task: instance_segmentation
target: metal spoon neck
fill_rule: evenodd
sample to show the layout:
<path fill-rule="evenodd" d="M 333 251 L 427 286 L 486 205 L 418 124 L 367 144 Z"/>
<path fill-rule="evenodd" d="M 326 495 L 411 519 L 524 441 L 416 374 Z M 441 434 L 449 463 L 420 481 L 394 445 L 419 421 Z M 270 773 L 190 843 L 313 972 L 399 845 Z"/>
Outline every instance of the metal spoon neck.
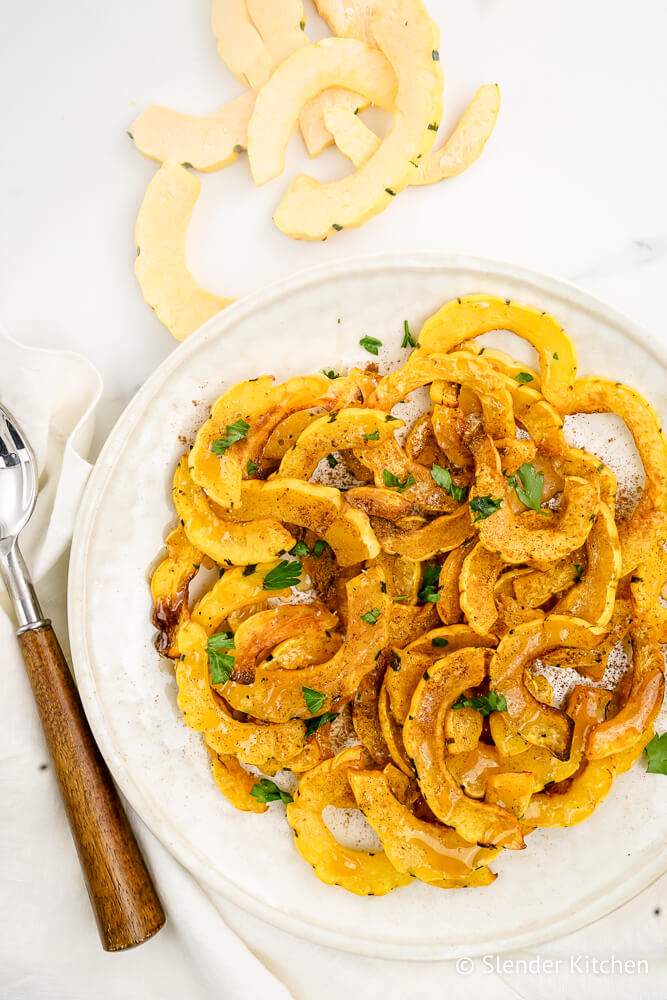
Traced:
<path fill-rule="evenodd" d="M 5 539 L 0 547 L 0 574 L 5 584 L 14 608 L 17 624 L 17 630 L 21 632 L 45 623 L 44 617 L 32 583 L 28 569 L 25 563 L 16 538 L 7 545 Z"/>

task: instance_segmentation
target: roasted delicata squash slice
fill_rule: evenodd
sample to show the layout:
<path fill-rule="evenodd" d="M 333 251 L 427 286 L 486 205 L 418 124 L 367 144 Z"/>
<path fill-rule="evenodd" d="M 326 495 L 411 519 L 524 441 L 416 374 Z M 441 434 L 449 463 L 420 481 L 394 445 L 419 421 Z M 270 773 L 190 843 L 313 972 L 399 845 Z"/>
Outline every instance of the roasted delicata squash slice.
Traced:
<path fill-rule="evenodd" d="M 594 625 L 603 626 L 607 625 L 611 619 L 614 608 L 622 561 L 617 529 L 612 513 L 605 504 L 601 504 L 595 522 L 586 540 L 587 569 L 583 574 L 581 582 L 576 583 L 558 603 L 554 609 L 556 613 L 566 613 L 585 620 Z"/>
<path fill-rule="evenodd" d="M 248 125 L 255 102 L 255 96 L 252 91 L 248 91 L 228 103 L 212 115 L 204 116 L 186 115 L 158 105 L 151 105 L 136 118 L 130 127 L 130 135 L 138 149 L 146 156 L 161 163 L 187 165 L 204 173 L 218 170 L 232 162 L 246 149 Z"/>
<path fill-rule="evenodd" d="M 354 730 L 360 742 L 365 748 L 375 764 L 382 767 L 389 763 L 391 756 L 384 737 L 378 714 L 378 700 L 383 681 L 384 667 L 380 658 L 374 669 L 364 677 L 355 696 L 352 709 L 352 717 Z"/>
<path fill-rule="evenodd" d="M 348 778 L 351 772 L 368 766 L 369 759 L 364 748 L 357 747 L 342 752 L 332 759 L 324 762 L 302 777 L 294 800 L 286 809 L 287 820 L 295 835 L 295 847 L 311 866 L 319 879 L 327 884 L 340 886 L 358 895 L 383 895 L 400 886 L 409 884 L 411 877 L 397 871 L 385 853 L 370 853 L 343 846 L 335 838 L 321 816 L 327 806 L 342 808 L 356 808 L 356 803 Z"/>
<path fill-rule="evenodd" d="M 553 596 L 569 590 L 581 579 L 586 568 L 586 559 L 584 550 L 572 552 L 560 559 L 550 564 L 544 569 L 536 569 L 525 572 L 521 571 L 512 579 L 514 595 L 521 605 L 535 609 L 546 603 Z"/>
<path fill-rule="evenodd" d="M 410 705 L 416 686 L 425 673 L 434 662 L 458 650 L 469 647 L 490 647 L 495 643 L 491 636 L 481 637 L 467 625 L 452 625 L 447 627 L 437 628 L 426 633 L 412 642 L 403 650 L 394 649 L 387 657 L 388 665 L 384 682 L 389 697 L 392 714 L 400 724 L 404 723 L 409 713 Z"/>
<path fill-rule="evenodd" d="M 258 95 L 248 129 L 248 152 L 251 171 L 256 184 L 260 185 L 280 175 L 284 168 L 284 154 L 290 137 L 297 125 L 300 112 L 305 104 L 330 86 L 341 86 L 364 95 L 376 106 L 389 110 L 393 108 L 396 91 L 396 80 L 390 64 L 381 52 L 353 39 L 327 38 L 299 49 L 281 63 Z"/>
<path fill-rule="evenodd" d="M 460 596 L 459 581 L 464 561 L 474 546 L 475 540 L 471 539 L 451 551 L 447 556 L 443 564 L 439 579 L 438 601 L 436 605 L 439 617 L 444 625 L 452 625 L 461 621 L 463 614 L 460 602 Z"/>
<path fill-rule="evenodd" d="M 304 638 L 309 635 L 336 630 L 338 618 L 320 604 L 281 605 L 255 614 L 240 624 L 234 635 L 234 666 L 230 677 L 233 681 L 244 684 L 253 683 L 257 666 L 280 643 L 287 639 L 298 636 Z M 276 668 L 273 657 L 270 664 L 265 664 L 269 669 Z"/>
<path fill-rule="evenodd" d="M 472 629 L 480 635 L 485 636 L 492 633 L 498 617 L 495 596 L 495 586 L 505 565 L 499 554 L 491 551 L 478 544 L 465 558 L 462 565 L 459 583 L 460 589 L 460 605 Z"/>
<path fill-rule="evenodd" d="M 207 744 L 217 755 L 235 754 L 241 761 L 262 768 L 275 762 L 286 762 L 295 757 L 304 749 L 306 734 L 304 723 L 296 719 L 277 725 L 267 725 L 253 721 L 239 722 L 226 706 L 224 701 L 216 696 L 210 682 L 206 631 L 195 622 L 187 622 L 179 629 L 178 644 L 180 656 L 176 666 L 176 678 L 178 686 L 178 704 L 187 725 L 204 735 Z"/>
<path fill-rule="evenodd" d="M 273 648 L 271 661 L 274 669 L 299 669 L 314 664 L 318 664 L 330 659 L 340 648 L 342 644 L 342 636 L 336 632 L 329 633 L 321 632 L 308 632 L 286 639 Z"/>
<path fill-rule="evenodd" d="M 222 516 L 241 522 L 250 522 L 264 518 L 272 518 L 307 528 L 315 532 L 325 532 L 342 513 L 343 503 L 339 490 L 332 488 L 282 476 L 268 481 L 246 480 L 241 483 L 241 505 L 230 512 L 221 511 Z"/>
<path fill-rule="evenodd" d="M 595 647 L 605 635 L 604 629 L 594 627 L 581 620 L 565 615 L 551 615 L 544 619 L 518 626 L 502 638 L 490 662 L 489 675 L 491 688 L 505 697 L 507 708 L 507 720 L 511 727 L 531 744 L 545 748 L 561 761 L 568 756 L 572 739 L 573 720 L 563 711 L 541 702 L 529 691 L 525 681 L 525 672 L 534 661 L 554 648 L 572 646 L 583 648 Z"/>
<path fill-rule="evenodd" d="M 534 777 L 531 771 L 518 772 L 502 772 L 489 774 L 486 786 L 485 801 L 499 806 L 509 811 L 518 818 L 522 817 L 527 809 L 534 791 Z"/>
<path fill-rule="evenodd" d="M 284 455 L 279 468 L 279 476 L 307 479 L 311 477 L 321 459 L 332 452 L 342 449 L 366 447 L 371 448 L 378 447 L 393 436 L 395 430 L 403 425 L 402 421 L 387 421 L 385 412 L 369 409 L 349 407 L 334 414 L 322 416 L 308 425 L 301 434 L 292 448 Z"/>
<path fill-rule="evenodd" d="M 486 295 L 469 295 L 446 303 L 424 325 L 419 336 L 419 347 L 427 354 L 437 353 L 443 354 L 470 339 L 495 330 L 510 331 L 528 341 L 539 354 L 541 389 L 546 400 L 558 409 L 567 407 L 576 377 L 577 365 L 575 353 L 571 342 L 555 318 L 530 306 Z"/>
<path fill-rule="evenodd" d="M 265 518 L 245 523 L 222 519 L 214 512 L 203 490 L 192 481 L 187 464 L 187 456 L 179 462 L 174 478 L 172 495 L 175 508 L 180 519 L 185 533 L 191 543 L 219 563 L 238 566 L 253 565 L 271 560 L 291 548 L 295 538 L 276 520 Z"/>
<path fill-rule="evenodd" d="M 235 808 L 245 812 L 264 813 L 269 808 L 250 793 L 257 780 L 256 776 L 245 770 L 234 755 L 220 755 L 209 749 L 211 761 L 211 771 L 216 784 L 220 790 Z"/>
<path fill-rule="evenodd" d="M 158 631 L 155 641 L 156 648 L 162 654 L 173 658 L 177 653 L 175 642 L 176 633 L 181 623 L 189 618 L 188 599 L 188 590 L 190 582 L 199 570 L 203 557 L 201 552 L 190 543 L 182 527 L 179 526 L 169 534 L 166 540 L 167 555 L 157 566 L 151 577 L 151 592 L 153 603 L 152 621 Z"/>
<path fill-rule="evenodd" d="M 191 613 L 192 620 L 203 627 L 210 636 L 225 622 L 230 620 L 238 613 L 262 604 L 269 592 L 264 587 L 264 580 L 267 574 L 279 564 L 276 560 L 268 563 L 252 566 L 230 568 L 222 572 L 219 578 L 208 591 L 204 593 L 194 606 Z M 269 591 L 273 597 L 285 598 L 291 592 L 287 589 Z"/>
<path fill-rule="evenodd" d="M 403 728 L 405 749 L 412 759 L 421 790 L 432 811 L 442 823 L 453 827 L 466 841 L 518 850 L 524 846 L 518 822 L 512 814 L 500 807 L 472 800 L 464 793 L 447 768 L 447 757 L 443 742 L 446 713 L 466 690 L 478 686 L 484 679 L 487 654 L 483 649 L 462 649 L 433 664 L 418 684 L 412 699 L 408 718 Z"/>
<path fill-rule="evenodd" d="M 633 653 L 632 680 L 627 700 L 616 715 L 595 727 L 589 735 L 586 752 L 590 760 L 598 760 L 631 750 L 636 744 L 644 732 L 651 728 L 663 703 L 665 683 L 664 678 L 664 659 L 655 627 L 638 624 L 630 632 Z"/>
<path fill-rule="evenodd" d="M 322 374 L 290 379 L 276 386 L 271 378 L 263 377 L 240 383 L 218 398 L 212 408 L 210 417 L 199 430 L 189 456 L 189 465 L 194 482 L 205 490 L 210 498 L 228 511 L 241 503 L 241 484 L 244 478 L 250 478 L 252 470 L 260 465 L 263 451 L 274 431 L 290 414 L 318 405 L 327 410 L 336 410 L 345 406 L 358 395 L 358 389 L 351 380 L 341 378 L 332 382 Z"/>
<path fill-rule="evenodd" d="M 513 564 L 554 561 L 581 547 L 589 535 L 599 507 L 599 494 L 597 488 L 588 481 L 574 477 L 566 477 L 558 514 L 543 509 L 517 514 L 513 513 L 510 487 L 502 473 L 499 456 L 490 438 L 484 438 L 475 451 L 476 469 L 475 483 L 470 495 L 470 509 L 477 512 L 480 542 L 486 548 L 499 554 L 505 562 Z"/>
<path fill-rule="evenodd" d="M 444 880 L 462 879 L 494 858 L 499 852 L 466 842 L 454 831 L 439 824 L 419 819 L 394 795 L 385 772 L 376 770 L 350 770 L 348 777 L 357 805 L 378 836 L 387 857 L 398 871 L 432 884 Z"/>
<path fill-rule="evenodd" d="M 368 161 L 377 152 L 382 140 L 359 118 L 356 108 L 343 105 L 337 101 L 324 109 L 324 123 L 331 135 L 338 149 L 342 153 L 358 168 Z"/>
<path fill-rule="evenodd" d="M 354 566 L 362 562 L 376 558 L 380 551 L 380 545 L 368 517 L 363 511 L 345 506 L 342 513 L 332 524 L 324 535 L 324 539 L 334 552 L 339 566 L 344 567 Z"/>
<path fill-rule="evenodd" d="M 292 237 L 304 239 L 322 239 L 340 229 L 357 226 L 388 207 L 394 197 L 408 185 L 415 168 L 410 163 L 431 150 L 440 118 L 442 78 L 437 57 L 439 40 L 436 26 L 426 13 L 421 0 L 388 0 L 378 10 L 372 22 L 373 39 L 391 65 L 398 85 L 395 98 L 391 103 L 396 112 L 392 129 L 372 157 L 355 172 L 342 180 L 323 183 L 303 174 L 293 182 L 277 208 L 274 219 L 278 228 Z M 265 179 L 278 173 L 283 161 L 279 154 L 272 158 L 270 167 L 259 175 Z M 327 82 L 340 83 L 363 92 L 349 76 L 339 76 Z M 249 145 L 251 149 L 257 106 L 249 128 Z M 269 129 L 275 127 L 270 114 L 267 123 Z M 279 150 L 281 138 L 272 144 Z"/>
<path fill-rule="evenodd" d="M 238 711 L 246 712 L 256 718 L 274 722 L 284 722 L 291 719 L 301 719 L 333 711 L 340 711 L 341 706 L 351 699 L 365 675 L 373 669 L 378 655 L 387 643 L 388 635 L 390 603 L 381 586 L 384 582 L 383 574 L 378 569 L 371 569 L 355 577 L 347 584 L 348 626 L 344 644 L 331 660 L 302 669 L 272 670 L 270 662 L 257 667 L 252 685 L 226 684 L 223 692 L 225 699 Z M 304 688 L 318 693 L 318 712 L 310 711 L 304 695 Z"/>
<path fill-rule="evenodd" d="M 135 228 L 136 257 L 135 273 L 145 300 L 176 339 L 182 340 L 230 303 L 231 299 L 220 297 L 201 288 L 195 281 L 187 266 L 186 255 L 186 236 L 192 213 L 200 192 L 200 182 L 183 166 L 166 162 L 158 170 L 149 184 L 137 217 Z"/>
<path fill-rule="evenodd" d="M 371 522 L 383 550 L 391 554 L 397 554 L 416 561 L 427 560 L 440 553 L 445 553 L 457 548 L 475 533 L 468 508 L 464 506 L 456 512 L 436 518 L 429 522 L 416 527 L 408 526 L 404 527 L 376 519 Z"/>

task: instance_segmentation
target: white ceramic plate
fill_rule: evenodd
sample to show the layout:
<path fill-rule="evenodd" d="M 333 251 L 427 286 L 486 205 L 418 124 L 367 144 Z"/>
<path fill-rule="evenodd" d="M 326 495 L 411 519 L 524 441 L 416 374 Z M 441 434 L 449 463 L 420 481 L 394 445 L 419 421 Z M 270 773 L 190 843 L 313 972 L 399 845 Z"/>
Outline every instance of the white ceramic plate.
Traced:
<path fill-rule="evenodd" d="M 641 765 L 617 781 L 612 794 L 589 821 L 573 829 L 536 832 L 524 852 L 506 852 L 494 865 L 501 877 L 488 889 L 442 892 L 416 884 L 381 898 L 360 898 L 320 883 L 296 851 L 280 805 L 261 816 L 234 811 L 214 786 L 200 738 L 183 725 L 176 706 L 174 677 L 153 649 L 148 577 L 173 516 L 169 498 L 170 479 L 182 446 L 178 435 L 190 436 L 215 396 L 238 380 L 269 372 L 280 380 L 296 374 L 370 360 L 357 343 L 364 333 L 380 338 L 385 344 L 379 360 L 399 360 L 403 318 L 415 329 L 449 297 L 480 291 L 523 300 L 556 314 L 577 345 L 581 369 L 634 383 L 667 416 L 666 352 L 623 317 L 566 283 L 491 261 L 442 255 L 391 255 L 346 261 L 303 273 L 230 306 L 174 352 L 139 391 L 115 427 L 95 467 L 80 512 L 72 551 L 69 588 L 69 630 L 77 681 L 95 736 L 121 790 L 154 833 L 207 886 L 267 921 L 310 940 L 364 954 L 394 958 L 435 959 L 521 948 L 570 932 L 618 907 L 667 870 L 667 799 L 661 777 L 647 775 Z"/>

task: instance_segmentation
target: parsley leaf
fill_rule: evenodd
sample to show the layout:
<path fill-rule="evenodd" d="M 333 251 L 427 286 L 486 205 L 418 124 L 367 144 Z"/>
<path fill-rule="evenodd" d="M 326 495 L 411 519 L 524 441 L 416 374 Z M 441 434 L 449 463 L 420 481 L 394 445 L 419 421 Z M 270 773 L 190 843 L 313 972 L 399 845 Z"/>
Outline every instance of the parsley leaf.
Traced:
<path fill-rule="evenodd" d="M 316 715 L 322 708 L 326 701 L 327 695 L 314 689 L 311 689 L 307 687 L 302 687 L 302 693 L 307 707 L 311 714 Z"/>
<path fill-rule="evenodd" d="M 359 340 L 359 344 L 369 353 L 376 356 L 379 354 L 379 349 L 382 345 L 382 341 L 376 338 L 368 336 L 365 336 Z"/>
<path fill-rule="evenodd" d="M 383 471 L 383 477 L 384 485 L 389 488 L 396 488 L 400 492 L 404 492 L 406 489 L 415 484 L 416 480 L 411 474 L 407 475 L 404 481 L 402 481 L 395 475 L 392 472 L 385 468 Z"/>
<path fill-rule="evenodd" d="M 646 752 L 648 760 L 647 773 L 667 774 L 667 732 L 659 735 L 657 734 L 653 737 L 646 747 Z"/>
<path fill-rule="evenodd" d="M 434 464 L 431 470 L 431 475 L 435 483 L 451 495 L 456 502 L 461 502 L 466 499 L 468 487 L 464 486 L 459 486 L 454 483 L 453 478 L 449 470 Z"/>
<path fill-rule="evenodd" d="M 250 424 L 241 418 L 232 424 L 226 426 L 225 433 L 223 437 L 214 440 L 211 445 L 211 451 L 217 455 L 223 455 L 232 445 L 245 438 L 250 428 Z"/>
<path fill-rule="evenodd" d="M 490 690 L 487 695 L 476 695 L 471 698 L 462 695 L 452 706 L 452 709 L 471 708 L 477 711 L 484 717 L 495 711 L 507 711 L 507 705 L 505 696 L 494 691 Z"/>
<path fill-rule="evenodd" d="M 252 787 L 250 794 L 262 803 L 268 803 L 280 800 L 286 805 L 294 801 L 291 794 L 282 790 L 271 780 L 267 778 L 263 778 Z"/>
<path fill-rule="evenodd" d="M 381 609 L 377 608 L 373 608 L 360 616 L 361 620 L 370 625 L 376 625 L 381 615 Z"/>
<path fill-rule="evenodd" d="M 265 575 L 263 582 L 263 589 L 274 590 L 285 589 L 299 585 L 302 566 L 299 561 L 288 562 L 283 560 Z"/>
<path fill-rule="evenodd" d="M 406 319 L 404 322 L 404 333 L 401 345 L 402 348 L 413 347 L 413 349 L 416 345 L 416 341 L 412 335 L 410 331 L 408 320 Z"/>
<path fill-rule="evenodd" d="M 312 550 L 312 555 L 316 558 L 320 558 L 323 553 L 326 549 L 328 545 L 326 541 L 322 539 L 317 539 L 313 545 Z"/>
<path fill-rule="evenodd" d="M 493 498 L 487 495 L 475 498 L 469 502 L 470 510 L 475 514 L 474 521 L 476 522 L 487 518 L 499 510 L 502 505 L 502 500 Z"/>
<path fill-rule="evenodd" d="M 418 594 L 418 599 L 423 602 L 428 603 L 436 603 L 439 599 L 439 591 L 437 585 L 439 581 L 441 566 L 436 563 L 428 563 L 424 569 L 421 588 Z"/>
<path fill-rule="evenodd" d="M 212 683 L 217 685 L 224 684 L 229 680 L 234 667 L 234 657 L 222 651 L 234 648 L 234 638 L 232 633 L 226 632 L 220 632 L 208 638 L 206 648 L 208 658 L 210 678 Z"/>
<path fill-rule="evenodd" d="M 508 481 L 515 490 L 522 503 L 527 507 L 536 511 L 540 511 L 544 482 L 544 475 L 538 472 L 532 464 L 525 463 L 518 468 L 516 475 L 508 476 Z"/>
<path fill-rule="evenodd" d="M 370 441 L 378 441 L 380 437 L 380 433 L 378 429 L 377 429 L 372 432 L 363 435 L 363 440 L 367 442 Z"/>
<path fill-rule="evenodd" d="M 252 460 L 248 460 L 246 467 L 246 471 L 249 476 L 254 476 L 257 472 L 259 467 L 257 463 Z"/>
<path fill-rule="evenodd" d="M 521 371 L 514 377 L 516 381 L 520 384 L 525 384 L 533 381 L 534 379 L 533 375 L 527 372 Z"/>
<path fill-rule="evenodd" d="M 335 379 L 339 377 L 339 373 L 333 370 L 323 370 L 323 374 L 329 379 L 331 380 Z"/>
<path fill-rule="evenodd" d="M 577 584 L 582 578 L 584 571 L 584 566 L 581 564 L 575 564 L 574 568 L 575 574 L 574 579 Z"/>
<path fill-rule="evenodd" d="M 326 712 L 319 716 L 306 720 L 305 719 L 306 731 L 306 738 L 308 738 L 314 734 L 320 727 L 333 721 L 338 717 L 339 713 L 333 712 Z"/>
<path fill-rule="evenodd" d="M 440 648 L 448 646 L 449 643 L 447 639 L 443 637 L 436 637 L 431 640 L 432 646 Z"/>
<path fill-rule="evenodd" d="M 329 467 L 333 469 L 338 465 L 338 461 L 334 455 L 330 453 L 326 456 L 326 460 Z"/>
<path fill-rule="evenodd" d="M 296 543 L 290 551 L 290 554 L 299 557 L 305 557 L 310 554 L 310 550 L 308 546 L 305 542 L 301 540 Z"/>

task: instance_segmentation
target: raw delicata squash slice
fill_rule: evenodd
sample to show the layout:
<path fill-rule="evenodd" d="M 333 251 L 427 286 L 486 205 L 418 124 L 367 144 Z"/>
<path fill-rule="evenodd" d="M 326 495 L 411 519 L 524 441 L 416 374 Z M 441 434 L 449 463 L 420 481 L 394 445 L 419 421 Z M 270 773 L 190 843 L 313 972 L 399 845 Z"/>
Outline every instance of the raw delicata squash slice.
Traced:
<path fill-rule="evenodd" d="M 291 184 L 276 210 L 274 219 L 278 228 L 292 237 L 304 239 L 323 239 L 338 230 L 361 225 L 371 217 L 387 208 L 395 196 L 407 186 L 419 156 L 428 153 L 433 144 L 441 113 L 442 76 L 435 55 L 438 50 L 438 31 L 433 21 L 428 17 L 420 0 L 386 0 L 373 20 L 373 32 L 377 45 L 393 68 L 398 86 L 395 103 L 395 118 L 390 132 L 373 156 L 350 176 L 338 181 L 323 183 L 303 174 Z M 250 137 L 254 132 L 256 109 L 250 127 Z M 263 177 L 276 175 L 273 166 Z"/>
<path fill-rule="evenodd" d="M 154 176 L 149 185 L 140 208 L 135 227 L 135 241 L 137 250 L 135 272 L 145 300 L 176 339 L 182 340 L 232 301 L 202 289 L 196 282 L 187 266 L 186 255 L 186 238 L 191 216 L 199 194 L 200 182 L 184 167 L 174 164 L 163 164 Z"/>

